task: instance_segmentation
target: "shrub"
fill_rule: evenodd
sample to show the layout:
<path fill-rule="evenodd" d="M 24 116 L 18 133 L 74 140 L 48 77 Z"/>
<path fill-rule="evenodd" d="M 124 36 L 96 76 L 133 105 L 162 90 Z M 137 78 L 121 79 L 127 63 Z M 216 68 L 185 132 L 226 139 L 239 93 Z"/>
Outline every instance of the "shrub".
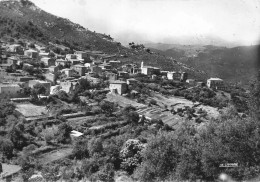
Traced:
<path fill-rule="evenodd" d="M 96 153 L 101 153 L 103 151 L 103 147 L 102 140 L 99 138 L 92 138 L 88 143 L 88 150 L 90 155 L 93 156 L 95 152 Z"/>
<path fill-rule="evenodd" d="M 8 139 L 2 138 L 0 138 L 0 151 L 8 158 L 6 159 L 10 159 L 13 155 L 13 152 L 14 146 L 12 142 Z"/>
<path fill-rule="evenodd" d="M 81 139 L 77 140 L 73 147 L 73 152 L 72 152 L 74 156 L 78 159 L 81 159 L 89 157 L 88 142 L 90 142 L 86 139 Z"/>
<path fill-rule="evenodd" d="M 171 173 L 176 168 L 178 160 L 178 151 L 176 147 L 176 143 L 174 141 L 172 137 L 172 135 L 163 133 L 157 136 L 153 137 L 149 140 L 147 145 L 146 148 L 142 154 L 143 160 L 142 164 L 135 170 L 134 176 L 140 180 L 143 181 L 152 181 L 156 179 L 160 181 L 165 180 L 169 173 Z"/>
<path fill-rule="evenodd" d="M 145 147 L 144 143 L 143 145 L 139 140 L 132 139 L 130 139 L 126 141 L 120 152 L 120 158 L 122 159 L 121 168 L 128 172 L 129 174 L 133 173 L 134 169 L 140 164 L 142 160 L 141 159 L 141 152 Z"/>

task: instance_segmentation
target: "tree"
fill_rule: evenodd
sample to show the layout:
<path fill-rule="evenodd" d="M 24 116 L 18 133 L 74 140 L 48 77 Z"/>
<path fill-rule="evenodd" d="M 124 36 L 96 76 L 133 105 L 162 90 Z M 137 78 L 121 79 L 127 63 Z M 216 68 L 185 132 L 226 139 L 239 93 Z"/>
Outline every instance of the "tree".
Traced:
<path fill-rule="evenodd" d="M 23 66 L 23 71 L 25 71 L 29 73 L 31 75 L 35 74 L 34 73 L 34 68 L 29 66 Z"/>
<path fill-rule="evenodd" d="M 75 143 L 73 148 L 73 152 L 72 152 L 74 156 L 78 159 L 81 159 L 89 157 L 88 142 L 89 142 L 88 140 L 84 138 L 85 139 L 80 139 L 75 142 L 77 143 Z"/>
<path fill-rule="evenodd" d="M 133 172 L 136 167 L 140 164 L 142 160 L 141 156 L 141 152 L 145 147 L 145 145 L 141 142 L 138 140 L 132 139 L 128 139 L 123 146 L 121 151 L 120 152 L 120 158 L 122 159 L 121 168 L 125 170 L 130 174 Z"/>
<path fill-rule="evenodd" d="M 96 153 L 101 153 L 103 150 L 103 146 L 101 138 L 93 138 L 89 141 L 88 146 L 88 150 L 90 155 L 93 156 L 95 152 Z"/>
<path fill-rule="evenodd" d="M 72 131 L 72 127 L 66 123 L 61 123 L 58 127 L 59 132 L 57 138 L 57 142 L 62 143 L 68 143 L 70 139 L 70 132 Z"/>
<path fill-rule="evenodd" d="M 142 154 L 142 159 L 143 157 L 142 164 L 138 167 L 137 167 L 135 171 L 135 175 L 139 180 L 144 181 L 152 181 L 154 180 L 163 181 L 167 178 L 168 174 L 173 172 L 176 168 L 179 156 L 177 150 L 175 141 L 173 140 L 173 136 L 170 134 L 163 133 L 161 134 L 153 137 L 149 140 L 147 145 L 143 153 Z"/>
<path fill-rule="evenodd" d="M 33 89 L 38 96 L 38 99 L 41 94 L 45 94 L 46 92 L 46 88 L 43 84 L 39 83 L 38 83 L 34 85 L 33 88 Z"/>
<path fill-rule="evenodd" d="M 9 137 L 15 148 L 19 149 L 20 150 L 27 145 L 28 141 L 27 137 L 24 134 L 24 125 L 21 123 L 19 123 L 14 126 L 13 127 L 9 133 Z"/>
<path fill-rule="evenodd" d="M 127 122 L 134 124 L 138 124 L 139 118 L 139 114 L 138 113 L 134 111 L 129 111 L 131 112 L 125 113 L 125 118 Z"/>
<path fill-rule="evenodd" d="M 7 158 L 8 159 L 9 159 L 13 156 L 13 152 L 14 146 L 12 142 L 11 141 L 11 140 L 3 138 L 1 138 L 0 141 L 0 150 Z"/>
<path fill-rule="evenodd" d="M 32 88 L 30 87 L 22 87 L 21 94 L 24 94 L 26 96 L 30 96 L 31 94 Z"/>
<path fill-rule="evenodd" d="M 2 162 L 1 164 L 0 162 L 0 175 L 3 171 Z"/>
<path fill-rule="evenodd" d="M 84 91 L 90 88 L 90 81 L 89 83 L 88 79 L 79 79 L 78 83 L 79 81 L 79 90 L 83 90 Z"/>
<path fill-rule="evenodd" d="M 115 110 L 115 108 L 114 103 L 106 101 L 102 101 L 100 105 L 101 110 L 107 115 L 110 116 Z"/>

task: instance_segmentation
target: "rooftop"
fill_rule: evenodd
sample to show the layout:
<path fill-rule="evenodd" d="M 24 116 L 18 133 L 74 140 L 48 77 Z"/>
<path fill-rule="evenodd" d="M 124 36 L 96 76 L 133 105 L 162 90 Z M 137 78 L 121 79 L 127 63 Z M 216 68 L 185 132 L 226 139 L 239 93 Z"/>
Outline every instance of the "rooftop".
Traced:
<path fill-rule="evenodd" d="M 0 66 L 4 66 L 2 67 L 8 66 L 12 66 L 12 64 L 0 64 Z"/>
<path fill-rule="evenodd" d="M 30 49 L 29 50 L 25 50 L 25 51 L 30 52 L 38 52 L 36 50 Z"/>
<path fill-rule="evenodd" d="M 85 67 L 85 66 L 78 64 L 77 65 L 73 65 L 73 67 Z"/>
<path fill-rule="evenodd" d="M 21 87 L 17 84 L 0 84 L 0 87 Z"/>
<path fill-rule="evenodd" d="M 214 81 L 224 81 L 222 79 L 218 78 L 211 78 L 207 80 Z"/>
<path fill-rule="evenodd" d="M 67 62 L 67 60 L 59 59 L 57 59 L 56 62 Z"/>
<path fill-rule="evenodd" d="M 124 81 L 117 80 L 110 83 L 111 84 L 126 84 L 126 82 Z"/>

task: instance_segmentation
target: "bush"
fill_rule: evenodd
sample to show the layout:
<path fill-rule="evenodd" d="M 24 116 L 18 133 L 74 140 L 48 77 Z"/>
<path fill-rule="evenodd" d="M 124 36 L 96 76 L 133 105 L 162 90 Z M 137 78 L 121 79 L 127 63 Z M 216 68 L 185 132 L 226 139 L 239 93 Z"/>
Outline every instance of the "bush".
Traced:
<path fill-rule="evenodd" d="M 70 126 L 66 123 L 61 123 L 58 127 L 59 134 L 58 132 L 57 137 L 57 142 L 62 143 L 69 143 L 71 139 L 70 137 L 70 133 L 72 130 L 71 126 Z"/>
<path fill-rule="evenodd" d="M 127 122 L 134 124 L 138 124 L 139 118 L 139 114 L 138 113 L 134 111 L 129 111 L 131 112 L 125 113 L 125 118 Z"/>
<path fill-rule="evenodd" d="M 81 139 L 77 140 L 73 147 L 73 152 L 72 152 L 74 156 L 78 159 L 81 159 L 89 157 L 88 142 L 90 142 L 86 139 Z"/>
<path fill-rule="evenodd" d="M 56 137 L 54 136 L 58 134 L 58 129 L 56 128 L 46 128 L 46 129 L 42 131 L 41 135 L 42 135 L 46 143 L 46 144 L 50 144 L 50 142 Z"/>
<path fill-rule="evenodd" d="M 163 134 L 153 137 L 149 140 L 147 145 L 146 148 L 142 154 L 143 160 L 142 164 L 135 170 L 134 176 L 138 179 L 142 181 L 152 181 L 156 179 L 160 181 L 165 180 L 169 173 L 170 173 L 176 169 L 179 156 L 178 155 L 178 151 L 176 147 L 176 144 L 172 137 L 172 135 L 163 133 Z"/>
<path fill-rule="evenodd" d="M 13 156 L 13 152 L 14 146 L 12 142 L 8 139 L 2 138 L 0 138 L 0 150 L 4 155 L 5 157 L 6 155 L 7 159 L 9 159 Z"/>
<path fill-rule="evenodd" d="M 150 100 L 149 104 L 154 105 L 158 104 L 157 103 L 157 101 L 153 99 L 151 100 Z"/>
<path fill-rule="evenodd" d="M 140 165 L 141 161 L 142 161 L 141 156 L 141 152 L 145 147 L 144 143 L 143 145 L 139 140 L 132 139 L 130 139 L 126 141 L 120 152 L 120 158 L 122 159 L 121 168 L 128 172 L 129 174 L 133 173 L 134 169 L 139 165 Z"/>
<path fill-rule="evenodd" d="M 88 146 L 88 150 L 90 155 L 93 156 L 95 152 L 96 153 L 100 153 L 103 152 L 103 147 L 102 140 L 99 138 L 93 138 L 89 141 Z"/>

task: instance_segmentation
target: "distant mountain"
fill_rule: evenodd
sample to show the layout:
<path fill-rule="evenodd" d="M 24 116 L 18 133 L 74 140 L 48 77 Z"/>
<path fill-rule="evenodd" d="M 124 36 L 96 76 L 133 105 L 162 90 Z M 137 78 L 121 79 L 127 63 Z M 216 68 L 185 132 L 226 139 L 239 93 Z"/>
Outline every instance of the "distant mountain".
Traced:
<path fill-rule="evenodd" d="M 243 84 L 248 84 L 251 79 L 255 78 L 257 70 L 259 69 L 259 65 L 258 61 L 260 52 L 259 45 L 253 46 L 240 46 L 231 48 L 214 46 L 210 45 L 202 46 L 204 45 L 191 45 L 157 44 L 145 45 L 151 48 L 152 51 L 157 52 L 163 55 L 171 57 L 177 61 L 184 63 L 190 66 L 203 71 L 210 77 L 219 77 L 231 82 L 240 82 Z"/>
<path fill-rule="evenodd" d="M 86 49 L 101 50 L 108 53 L 113 53 L 118 52 L 118 46 L 117 42 L 113 42 L 110 36 L 90 31 L 78 24 L 76 24 L 67 19 L 55 16 L 44 11 L 39 8 L 33 3 L 27 0 L 2 0 L 0 3 L 0 31 L 1 37 L 10 35 L 9 36 L 17 38 L 23 38 L 31 40 L 35 40 L 44 43 L 53 42 L 60 43 L 68 47 L 72 47 L 79 49 Z"/>

